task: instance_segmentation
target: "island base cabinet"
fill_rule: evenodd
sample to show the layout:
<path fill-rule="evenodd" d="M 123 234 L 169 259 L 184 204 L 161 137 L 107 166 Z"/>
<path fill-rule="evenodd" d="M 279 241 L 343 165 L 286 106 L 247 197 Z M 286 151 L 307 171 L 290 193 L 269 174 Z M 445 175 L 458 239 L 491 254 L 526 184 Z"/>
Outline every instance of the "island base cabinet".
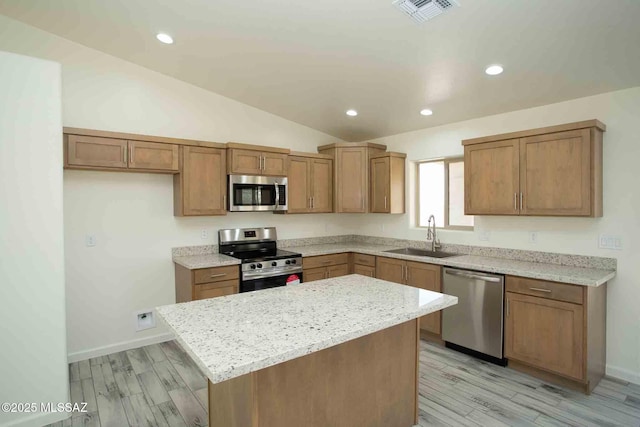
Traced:
<path fill-rule="evenodd" d="M 418 423 L 417 392 L 419 341 L 417 319 L 295 359 L 217 384 L 209 383 L 209 425 L 231 427 L 328 427 L 350 427 L 357 426 L 380 427 L 410 427 Z"/>

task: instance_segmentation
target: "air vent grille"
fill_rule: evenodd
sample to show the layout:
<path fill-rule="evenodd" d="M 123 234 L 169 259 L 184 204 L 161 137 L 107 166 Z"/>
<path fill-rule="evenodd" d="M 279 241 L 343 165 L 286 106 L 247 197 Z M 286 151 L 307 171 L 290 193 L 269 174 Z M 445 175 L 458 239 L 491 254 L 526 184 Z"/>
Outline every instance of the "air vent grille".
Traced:
<path fill-rule="evenodd" d="M 404 13 L 409 16 L 415 21 L 420 23 L 431 19 L 454 7 L 454 6 L 459 5 L 456 0 L 394 0 L 393 5 Z"/>

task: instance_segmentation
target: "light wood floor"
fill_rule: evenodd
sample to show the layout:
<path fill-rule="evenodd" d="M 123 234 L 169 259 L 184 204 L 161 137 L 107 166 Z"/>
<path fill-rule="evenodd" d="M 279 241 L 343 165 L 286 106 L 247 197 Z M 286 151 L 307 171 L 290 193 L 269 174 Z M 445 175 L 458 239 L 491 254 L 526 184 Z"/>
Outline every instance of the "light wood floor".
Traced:
<path fill-rule="evenodd" d="M 422 342 L 420 360 L 420 426 L 599 426 L 640 426 L 640 386 L 605 378 L 590 396 L 556 387 L 510 369 L 502 368 L 438 346 Z M 72 402 L 88 402 L 89 414 L 77 414 L 63 422 L 50 425 L 54 427 L 79 426 L 123 427 L 128 426 L 207 426 L 207 382 L 195 365 L 176 343 L 172 341 L 70 364 L 70 385 Z"/>

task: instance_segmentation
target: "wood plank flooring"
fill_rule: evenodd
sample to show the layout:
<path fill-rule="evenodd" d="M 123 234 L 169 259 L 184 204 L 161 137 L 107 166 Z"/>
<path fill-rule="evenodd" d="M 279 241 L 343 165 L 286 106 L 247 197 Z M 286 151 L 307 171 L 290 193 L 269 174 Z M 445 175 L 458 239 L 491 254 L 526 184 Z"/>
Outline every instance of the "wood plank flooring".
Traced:
<path fill-rule="evenodd" d="M 599 426 L 627 426 L 640 427 L 640 386 L 608 378 L 604 379 L 590 396 L 558 387 L 510 369 L 502 368 L 445 348 L 422 341 L 420 357 L 419 402 L 420 426 Z M 71 402 L 87 402 L 88 414 L 74 414 L 71 418 L 47 427 L 71 427 L 78 426 L 115 427 L 135 426 L 192 427 L 207 426 L 207 382 L 195 364 L 176 342 L 172 341 L 69 364 Z"/>

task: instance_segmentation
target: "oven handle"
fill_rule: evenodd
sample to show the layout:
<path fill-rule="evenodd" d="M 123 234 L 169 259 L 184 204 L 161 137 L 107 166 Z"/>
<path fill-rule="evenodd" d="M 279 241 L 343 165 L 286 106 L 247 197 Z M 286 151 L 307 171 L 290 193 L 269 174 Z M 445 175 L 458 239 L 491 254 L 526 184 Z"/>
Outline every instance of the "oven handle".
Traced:
<path fill-rule="evenodd" d="M 277 182 L 275 184 L 274 182 L 275 190 L 275 198 L 276 196 L 275 204 L 275 208 L 277 209 L 279 205 L 279 186 Z"/>
<path fill-rule="evenodd" d="M 274 277 L 282 276 L 290 274 L 301 273 L 303 272 L 302 268 L 295 268 L 293 269 L 278 271 L 277 274 L 273 274 L 273 272 L 265 273 L 243 273 L 242 278 L 243 281 L 254 279 L 258 279 Z"/>

